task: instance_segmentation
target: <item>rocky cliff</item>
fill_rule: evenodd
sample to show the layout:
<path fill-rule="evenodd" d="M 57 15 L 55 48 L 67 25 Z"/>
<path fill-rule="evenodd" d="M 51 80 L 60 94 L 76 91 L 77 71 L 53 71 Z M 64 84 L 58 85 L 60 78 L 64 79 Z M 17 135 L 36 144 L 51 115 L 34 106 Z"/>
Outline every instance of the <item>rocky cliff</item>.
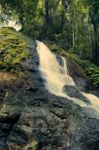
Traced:
<path fill-rule="evenodd" d="M 93 116 L 89 113 L 87 113 L 86 109 L 79 106 L 73 103 L 72 101 L 62 97 L 56 96 L 48 92 L 44 85 L 44 79 L 42 79 L 38 66 L 39 66 L 39 60 L 36 49 L 36 43 L 33 41 L 28 39 L 19 33 L 8 29 L 4 29 L 0 36 L 2 35 L 2 45 L 0 55 L 2 54 L 2 60 L 0 57 L 0 61 L 3 62 L 2 66 L 0 69 L 0 150 L 99 150 L 99 119 Z M 4 58 L 9 52 L 9 49 L 13 51 L 17 51 L 16 46 L 20 50 L 20 44 L 27 42 L 21 46 L 26 46 L 21 48 L 20 52 L 23 52 L 23 50 L 27 51 L 19 54 L 21 55 L 18 57 L 17 53 L 13 54 L 13 58 L 9 54 L 9 58 L 12 60 L 17 58 L 17 63 L 13 63 L 13 61 L 8 62 L 4 61 Z M 9 48 L 3 43 L 6 39 L 11 47 Z M 14 34 L 15 40 L 12 39 Z M 2 52 L 2 46 L 4 50 Z M 8 37 L 10 34 L 10 38 Z M 18 59 L 20 57 L 22 58 Z"/>

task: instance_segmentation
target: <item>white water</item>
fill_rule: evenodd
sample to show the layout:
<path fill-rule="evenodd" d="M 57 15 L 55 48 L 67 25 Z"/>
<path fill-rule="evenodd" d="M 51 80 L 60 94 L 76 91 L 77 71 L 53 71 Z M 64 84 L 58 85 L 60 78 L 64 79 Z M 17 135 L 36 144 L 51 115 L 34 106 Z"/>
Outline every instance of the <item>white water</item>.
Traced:
<path fill-rule="evenodd" d="M 45 45 L 41 42 L 37 41 L 37 50 L 39 54 L 40 58 L 40 72 L 41 70 L 43 77 L 46 79 L 47 83 L 46 81 L 46 86 L 49 90 L 52 93 L 60 95 L 63 94 L 62 89 L 65 84 L 68 85 L 75 85 L 74 81 L 73 80 L 70 76 L 67 75 L 67 69 L 63 69 L 66 68 L 65 65 L 65 61 L 63 58 L 64 63 L 64 67 L 60 66 L 55 56 L 55 55 L 52 54 L 46 46 L 47 45 Z"/>
<path fill-rule="evenodd" d="M 15 29 L 17 31 L 18 31 L 22 28 L 21 24 L 17 24 L 16 20 L 8 20 L 4 22 L 5 23 L 0 24 L 0 28 L 5 27 L 11 27 Z"/>
<path fill-rule="evenodd" d="M 63 56 L 62 59 L 63 63 L 63 67 L 60 65 L 56 58 L 56 57 L 48 48 L 43 42 L 36 41 L 37 43 L 37 51 L 39 55 L 40 60 L 40 64 L 39 69 L 40 70 L 43 77 L 46 81 L 45 86 L 49 91 L 50 92 L 55 95 L 65 97 L 77 104 L 83 107 L 85 107 L 94 108 L 99 114 L 99 98 L 92 94 L 88 93 L 82 93 L 91 103 L 91 105 L 89 105 L 85 102 L 79 99 L 71 97 L 64 93 L 63 90 L 64 85 L 70 85 L 75 86 L 75 84 L 73 80 L 69 75 L 66 63 L 66 60 Z"/>
<path fill-rule="evenodd" d="M 69 76 L 67 65 L 66 63 L 66 59 L 63 57 L 62 56 L 63 64 L 63 68 L 65 75 L 68 75 Z M 73 82 L 74 82 L 74 81 L 73 80 Z M 74 84 L 75 86 L 75 83 Z"/>

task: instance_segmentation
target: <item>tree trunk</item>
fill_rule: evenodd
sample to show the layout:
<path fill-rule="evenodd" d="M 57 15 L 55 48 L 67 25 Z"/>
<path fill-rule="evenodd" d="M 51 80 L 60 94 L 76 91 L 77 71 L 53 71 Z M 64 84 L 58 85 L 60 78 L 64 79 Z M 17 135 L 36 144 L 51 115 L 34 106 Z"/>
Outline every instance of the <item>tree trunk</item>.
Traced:
<path fill-rule="evenodd" d="M 45 19 L 46 33 L 46 37 L 47 35 L 49 39 L 50 36 L 50 18 L 49 5 L 49 0 L 45 0 Z"/>
<path fill-rule="evenodd" d="M 72 39 L 72 48 L 74 52 L 75 49 L 75 35 L 74 30 L 73 28 Z"/>
<path fill-rule="evenodd" d="M 65 12 L 64 7 L 61 14 L 61 33 L 63 31 L 65 22 Z"/>
<path fill-rule="evenodd" d="M 94 25 L 94 47 L 92 52 L 93 56 L 93 63 L 99 66 L 99 47 L 98 43 L 99 39 L 98 31 L 98 27 Z"/>

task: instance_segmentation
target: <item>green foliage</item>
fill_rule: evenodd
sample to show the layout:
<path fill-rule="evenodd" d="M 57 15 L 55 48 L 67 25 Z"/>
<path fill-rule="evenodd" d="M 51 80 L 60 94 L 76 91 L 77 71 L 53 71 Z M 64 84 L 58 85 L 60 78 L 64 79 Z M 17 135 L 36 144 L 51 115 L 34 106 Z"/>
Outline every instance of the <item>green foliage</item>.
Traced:
<path fill-rule="evenodd" d="M 27 50 L 28 45 L 27 44 L 23 39 L 22 37 L 24 37 L 19 33 L 18 33 L 11 29 L 6 28 L 2 28 L 1 30 L 0 28 L 0 38 L 2 42 L 0 44 L 0 69 L 5 70 L 12 72 L 17 72 L 15 71 L 19 70 L 21 65 L 20 66 L 21 61 L 27 59 L 25 58 L 29 57 L 29 54 Z"/>
<path fill-rule="evenodd" d="M 77 55 L 73 53 L 69 52 L 68 55 L 69 57 L 73 59 L 83 68 L 85 72 L 89 77 L 89 78 L 95 86 L 99 86 L 99 67 L 93 64 L 89 61 L 87 60 L 83 60 Z"/>
<path fill-rule="evenodd" d="M 22 26 L 22 30 L 26 33 L 28 34 L 28 33 L 33 36 L 35 36 L 35 33 L 32 31 L 36 31 L 36 30 L 41 23 L 39 22 L 38 13 L 38 7 L 37 9 L 38 0 L 13 0 L 7 1 L 9 0 L 2 0 L 0 1 L 1 7 L 4 9 L 0 9 L 2 12 L 3 13 L 8 16 L 17 16 L 17 17 L 19 20 Z"/>
<path fill-rule="evenodd" d="M 83 59 L 88 60 L 95 63 L 95 64 L 99 65 L 99 0 L 46 0 L 16 0 L 9 0 L 11 1 L 5 0 L 1 0 L 0 3 L 1 17 L 3 13 L 7 15 L 8 16 L 18 16 L 14 19 L 18 18 L 22 26 L 22 31 L 29 35 L 30 36 L 35 39 L 46 40 L 55 42 L 56 44 L 64 49 L 71 50 L 78 55 Z M 1 19 L 2 21 L 2 16 Z"/>
<path fill-rule="evenodd" d="M 55 44 L 57 43 L 51 42 L 45 42 L 45 44 L 47 44 L 51 51 L 56 53 L 60 53 L 62 49 L 57 45 Z"/>

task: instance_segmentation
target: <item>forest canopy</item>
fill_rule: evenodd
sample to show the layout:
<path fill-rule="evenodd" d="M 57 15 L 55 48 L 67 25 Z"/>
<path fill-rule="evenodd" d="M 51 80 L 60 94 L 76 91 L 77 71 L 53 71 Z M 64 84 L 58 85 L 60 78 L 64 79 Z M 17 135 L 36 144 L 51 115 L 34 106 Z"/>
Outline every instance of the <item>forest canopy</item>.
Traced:
<path fill-rule="evenodd" d="M 79 55 L 82 59 L 86 59 L 90 61 L 99 66 L 99 0 L 1 0 L 0 3 L 0 21 L 4 21 L 7 18 L 13 18 L 20 22 L 22 26 L 22 31 L 35 39 L 45 40 L 54 42 L 62 48 L 75 53 Z"/>

